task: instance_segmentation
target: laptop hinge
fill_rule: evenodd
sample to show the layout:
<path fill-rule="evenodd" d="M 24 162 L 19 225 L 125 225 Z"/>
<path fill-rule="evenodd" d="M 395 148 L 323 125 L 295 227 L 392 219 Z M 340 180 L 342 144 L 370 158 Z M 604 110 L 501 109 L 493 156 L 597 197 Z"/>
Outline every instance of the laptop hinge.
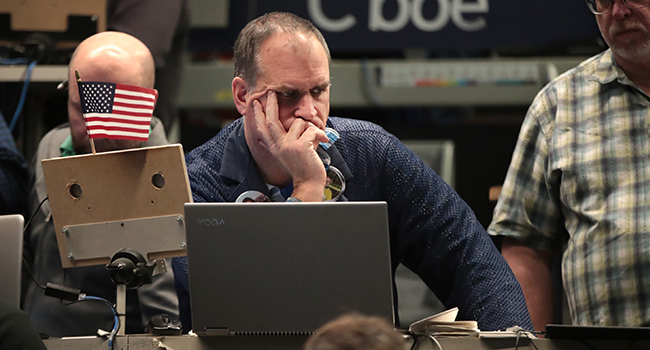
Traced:
<path fill-rule="evenodd" d="M 226 336 L 231 335 L 228 328 L 226 327 L 219 327 L 211 328 L 205 327 L 204 330 L 205 330 L 204 335 L 209 336 Z"/>
<path fill-rule="evenodd" d="M 272 331 L 270 332 L 234 332 L 235 337 L 236 336 L 309 336 L 315 332 L 282 332 Z"/>

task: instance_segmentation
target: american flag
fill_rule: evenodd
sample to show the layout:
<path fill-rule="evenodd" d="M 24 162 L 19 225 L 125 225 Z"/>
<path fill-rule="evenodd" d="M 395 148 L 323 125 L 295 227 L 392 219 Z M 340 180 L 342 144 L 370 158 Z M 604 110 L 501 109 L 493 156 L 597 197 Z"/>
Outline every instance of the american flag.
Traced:
<path fill-rule="evenodd" d="M 121 84 L 101 82 L 79 82 L 78 86 L 82 110 L 86 123 L 90 138 L 102 138 L 147 141 L 149 133 L 151 119 L 157 96 L 155 90 L 151 89 Z"/>

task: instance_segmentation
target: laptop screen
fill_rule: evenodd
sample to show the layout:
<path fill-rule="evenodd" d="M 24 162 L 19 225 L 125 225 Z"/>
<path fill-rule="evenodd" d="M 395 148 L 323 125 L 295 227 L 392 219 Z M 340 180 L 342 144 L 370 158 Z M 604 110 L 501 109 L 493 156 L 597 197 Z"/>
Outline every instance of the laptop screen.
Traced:
<path fill-rule="evenodd" d="M 22 267 L 23 241 L 23 229 L 24 219 L 22 215 L 2 215 L 0 218 L 0 234 L 2 243 L 0 246 L 0 266 L 2 266 L 0 277 L 2 281 L 2 286 L 0 289 L 0 299 L 7 305 L 19 308 L 20 304 L 21 275 Z"/>
<path fill-rule="evenodd" d="M 355 312 L 383 317 L 393 322 L 393 295 L 388 230 L 387 207 L 385 202 L 324 202 L 320 203 L 185 203 L 185 210 L 192 317 L 194 332 L 200 335 L 223 334 L 309 334 L 328 321 L 344 313 Z"/>

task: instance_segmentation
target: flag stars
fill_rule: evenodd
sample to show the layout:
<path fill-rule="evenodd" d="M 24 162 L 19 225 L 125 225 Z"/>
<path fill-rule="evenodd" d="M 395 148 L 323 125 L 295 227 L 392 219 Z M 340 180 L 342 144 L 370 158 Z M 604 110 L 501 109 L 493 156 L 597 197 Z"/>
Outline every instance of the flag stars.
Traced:
<path fill-rule="evenodd" d="M 80 92 L 82 103 L 82 111 L 85 113 L 112 113 L 112 104 L 115 88 L 115 84 L 87 82 L 89 83 L 80 83 Z"/>

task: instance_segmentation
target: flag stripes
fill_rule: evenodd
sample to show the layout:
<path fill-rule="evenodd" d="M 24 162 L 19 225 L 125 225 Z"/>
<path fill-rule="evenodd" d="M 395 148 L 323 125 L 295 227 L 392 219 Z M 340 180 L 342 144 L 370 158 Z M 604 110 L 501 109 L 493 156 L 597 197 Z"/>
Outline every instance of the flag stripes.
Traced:
<path fill-rule="evenodd" d="M 148 137 L 151 118 L 157 97 L 153 89 L 144 88 L 120 84 L 99 82 L 83 82 L 78 83 L 82 109 L 90 138 L 108 138 L 146 141 Z"/>

